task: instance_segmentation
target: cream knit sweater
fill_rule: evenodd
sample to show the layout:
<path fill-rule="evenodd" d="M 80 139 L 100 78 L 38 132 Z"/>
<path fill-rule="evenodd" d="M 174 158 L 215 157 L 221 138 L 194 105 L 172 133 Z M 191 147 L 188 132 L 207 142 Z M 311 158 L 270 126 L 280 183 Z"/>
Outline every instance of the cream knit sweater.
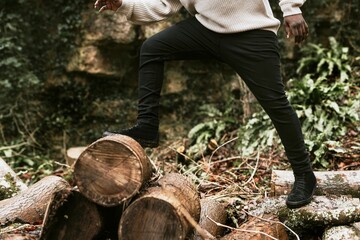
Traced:
<path fill-rule="evenodd" d="M 249 30 L 260 29 L 269 30 L 276 33 L 280 25 L 280 21 L 274 17 L 268 0 L 122 0 L 122 6 L 116 11 L 125 15 L 129 21 L 138 24 L 160 21 L 176 13 L 183 7 L 191 14 L 195 16 L 201 24 L 213 31 L 221 33 L 228 33 L 241 32 Z M 306 0 L 279 0 L 279 4 L 284 16 L 292 15 L 301 13 L 300 8 Z"/>

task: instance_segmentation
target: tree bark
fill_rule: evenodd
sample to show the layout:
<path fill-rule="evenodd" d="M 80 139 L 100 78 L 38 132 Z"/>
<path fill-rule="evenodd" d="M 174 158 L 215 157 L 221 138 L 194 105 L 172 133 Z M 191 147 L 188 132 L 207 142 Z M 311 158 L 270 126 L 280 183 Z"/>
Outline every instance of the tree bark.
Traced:
<path fill-rule="evenodd" d="M 68 183 L 63 179 L 59 177 L 55 176 L 48 176 L 31 186 L 26 190 L 11 198 L 0 201 L 0 224 L 5 224 L 14 222 L 29 223 L 41 223 L 43 219 L 47 205 L 52 196 L 53 193 L 61 189 L 65 189 L 70 187 Z"/>
<path fill-rule="evenodd" d="M 192 220 L 197 223 L 200 217 L 200 199 L 195 187 L 187 178 L 179 174 L 171 173 L 166 175 L 157 182 L 157 186 L 150 187 L 144 192 L 132 203 L 128 207 L 123 214 L 119 226 L 119 239 L 138 240 L 178 239 L 184 239 L 189 234 L 193 227 L 189 220 Z"/>
<path fill-rule="evenodd" d="M 100 205 L 105 206 L 114 206 L 121 205 L 124 201 L 129 200 L 137 194 L 143 185 L 150 179 L 152 172 L 152 168 L 149 160 L 142 147 L 136 141 L 129 137 L 121 135 L 115 135 L 102 138 L 93 143 L 83 151 L 75 163 L 74 170 L 74 178 L 80 192 L 85 196 Z"/>
<path fill-rule="evenodd" d="M 319 171 L 314 173 L 317 179 L 318 185 L 317 189 L 315 193 L 317 195 L 350 195 L 354 197 L 360 197 L 360 171 Z M 271 185 L 271 195 L 274 196 L 287 195 L 291 190 L 294 181 L 294 177 L 292 171 L 273 170 L 272 174 Z"/>
<path fill-rule="evenodd" d="M 221 225 L 225 225 L 227 218 L 227 214 L 226 210 L 225 205 L 214 200 L 207 198 L 205 198 L 200 200 L 201 208 L 201 212 L 199 224 L 201 228 L 205 229 L 207 231 L 212 235 L 216 237 L 220 237 L 224 234 L 225 228 L 221 226 Z M 196 231 L 194 238 L 194 240 L 202 240 L 203 238 Z M 222 224 L 220 225 L 216 224 L 217 223 Z"/>

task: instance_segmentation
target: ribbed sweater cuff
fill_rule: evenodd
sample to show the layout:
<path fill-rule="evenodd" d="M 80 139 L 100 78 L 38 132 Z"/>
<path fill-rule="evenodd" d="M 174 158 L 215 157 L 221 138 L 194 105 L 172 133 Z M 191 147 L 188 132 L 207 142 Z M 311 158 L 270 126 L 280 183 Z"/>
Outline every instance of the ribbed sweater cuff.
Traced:
<path fill-rule="evenodd" d="M 122 5 L 117 9 L 116 13 L 120 13 L 125 15 L 128 19 L 130 16 L 130 15 L 132 12 L 133 5 L 132 0 L 122 0 Z"/>
<path fill-rule="evenodd" d="M 303 13 L 302 12 L 300 9 L 300 7 L 303 5 L 297 2 L 291 2 L 289 3 L 280 4 L 281 9 L 284 17 L 287 16 L 299 14 Z"/>

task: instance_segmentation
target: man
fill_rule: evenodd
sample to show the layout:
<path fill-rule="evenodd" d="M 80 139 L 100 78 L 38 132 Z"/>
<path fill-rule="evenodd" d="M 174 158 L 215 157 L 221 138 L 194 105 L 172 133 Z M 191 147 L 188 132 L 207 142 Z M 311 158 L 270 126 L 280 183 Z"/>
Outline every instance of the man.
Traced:
<path fill-rule="evenodd" d="M 159 140 L 158 130 L 159 126 L 158 110 L 163 78 L 164 62 L 170 60 L 213 58 L 228 64 L 240 75 L 271 119 L 281 139 L 295 176 L 294 186 L 286 201 L 288 208 L 297 208 L 307 204 L 311 201 L 316 185 L 316 181 L 305 146 L 299 120 L 286 96 L 280 73 L 280 59 L 277 38 L 276 34 L 280 25 L 280 21 L 274 17 L 268 0 L 97 0 L 94 5 L 101 12 L 107 10 L 117 11 L 125 15 L 129 21 L 138 24 L 160 21 L 176 13 L 183 7 L 193 16 L 152 36 L 143 43 L 140 54 L 139 79 L 138 92 L 139 96 L 137 121 L 134 127 L 116 132 L 105 132 L 104 136 L 119 134 L 127 135 L 135 139 L 144 147 L 157 147 Z M 293 36 L 296 43 L 301 43 L 308 36 L 308 27 L 299 9 L 306 0 L 279 0 L 284 17 L 284 23 L 288 38 Z"/>

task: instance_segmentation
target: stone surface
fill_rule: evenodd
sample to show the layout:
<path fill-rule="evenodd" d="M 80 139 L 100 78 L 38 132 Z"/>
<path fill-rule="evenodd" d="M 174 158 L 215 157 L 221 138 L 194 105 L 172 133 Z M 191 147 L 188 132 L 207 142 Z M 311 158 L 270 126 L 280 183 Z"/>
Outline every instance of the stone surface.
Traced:
<path fill-rule="evenodd" d="M 105 12 L 98 14 L 92 11 L 88 11 L 83 14 L 83 44 L 87 45 L 106 41 L 110 42 L 114 42 L 120 44 L 129 44 L 135 41 L 137 37 L 136 29 L 136 25 L 132 24 L 126 20 L 125 16 L 120 14 L 115 14 L 111 12 Z"/>

